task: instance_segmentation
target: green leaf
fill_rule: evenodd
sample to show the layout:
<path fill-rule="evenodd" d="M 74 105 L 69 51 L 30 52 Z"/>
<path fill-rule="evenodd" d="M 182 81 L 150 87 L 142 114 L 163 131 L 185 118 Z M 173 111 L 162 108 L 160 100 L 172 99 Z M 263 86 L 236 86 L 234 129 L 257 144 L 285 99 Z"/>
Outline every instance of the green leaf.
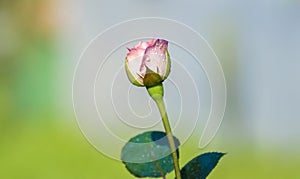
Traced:
<path fill-rule="evenodd" d="M 196 157 L 186 164 L 181 170 L 181 175 L 182 179 L 205 179 L 213 169 L 214 169 L 221 157 L 225 155 L 225 153 L 211 152 L 209 153 L 205 153 Z"/>
<path fill-rule="evenodd" d="M 123 147 L 121 154 L 121 158 L 127 169 L 130 173 L 137 177 L 161 177 L 172 171 L 174 169 L 173 165 L 173 161 L 171 156 L 171 152 L 167 138 L 165 132 L 154 131 L 150 131 L 138 135 L 130 139 L 128 143 Z M 180 146 L 179 145 L 179 140 L 174 137 L 176 147 Z M 179 158 L 179 153 L 177 149 L 177 154 Z"/>

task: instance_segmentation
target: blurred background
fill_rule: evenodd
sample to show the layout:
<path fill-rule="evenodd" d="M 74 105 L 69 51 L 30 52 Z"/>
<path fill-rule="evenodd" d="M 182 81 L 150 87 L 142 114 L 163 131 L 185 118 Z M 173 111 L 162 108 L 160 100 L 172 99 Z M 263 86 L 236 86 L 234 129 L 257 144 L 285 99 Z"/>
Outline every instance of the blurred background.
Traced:
<path fill-rule="evenodd" d="M 95 150 L 85 139 L 78 128 L 72 106 L 72 78 L 79 56 L 90 40 L 100 32 L 114 24 L 132 18 L 154 16 L 175 19 L 192 27 L 206 38 L 220 59 L 226 77 L 228 94 L 227 107 L 222 125 L 215 139 L 204 151 L 215 150 L 229 152 L 216 169 L 208 178 L 236 179 L 299 178 L 300 154 L 300 37 L 300 0 L 247 0 L 243 1 L 233 0 L 207 2 L 192 0 L 183 1 L 175 0 L 139 0 L 108 1 L 76 0 L 0 0 L 0 178 L 16 179 L 31 178 L 73 178 L 133 178 L 126 170 L 121 162 L 105 157 Z"/>

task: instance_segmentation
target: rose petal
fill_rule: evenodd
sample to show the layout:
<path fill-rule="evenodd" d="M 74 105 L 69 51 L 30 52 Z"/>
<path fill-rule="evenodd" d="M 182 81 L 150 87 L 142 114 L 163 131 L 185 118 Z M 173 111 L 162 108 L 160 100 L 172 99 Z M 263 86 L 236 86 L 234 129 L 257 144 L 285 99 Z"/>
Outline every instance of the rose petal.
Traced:
<path fill-rule="evenodd" d="M 163 78 L 166 72 L 166 62 L 167 64 L 166 54 L 168 46 L 168 41 L 160 39 L 157 39 L 154 44 L 146 48 L 145 53 L 143 58 L 142 63 L 140 67 L 140 70 L 143 75 L 145 75 L 146 71 L 146 66 L 152 71 L 158 73 Z"/>
<path fill-rule="evenodd" d="M 142 49 L 146 50 L 147 47 L 151 46 L 155 43 L 156 39 L 152 39 L 151 41 L 147 42 L 140 41 L 136 46 L 133 46 L 135 47 L 131 49 Z"/>

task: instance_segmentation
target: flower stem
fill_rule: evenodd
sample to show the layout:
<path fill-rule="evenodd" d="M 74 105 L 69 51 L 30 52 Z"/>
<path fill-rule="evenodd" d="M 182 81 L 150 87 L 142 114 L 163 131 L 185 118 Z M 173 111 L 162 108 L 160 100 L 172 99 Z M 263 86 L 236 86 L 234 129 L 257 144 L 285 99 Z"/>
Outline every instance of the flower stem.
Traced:
<path fill-rule="evenodd" d="M 160 98 L 155 100 L 156 103 L 159 109 L 160 113 L 162 117 L 162 121 L 166 132 L 167 137 L 170 147 L 170 148 L 172 152 L 172 156 L 174 167 L 175 172 L 176 176 L 176 179 L 181 179 L 180 171 L 179 162 L 177 155 L 176 148 L 174 140 L 171 129 L 168 118 L 165 108 L 164 102 L 162 97 Z"/>
<path fill-rule="evenodd" d="M 176 178 L 177 179 L 181 179 L 180 169 L 179 165 L 179 161 L 177 156 L 176 147 L 172 133 L 172 132 L 168 118 L 163 99 L 163 88 L 162 84 L 156 86 L 148 88 L 147 89 L 150 95 L 156 103 L 160 112 L 162 118 L 163 126 L 164 126 L 167 137 L 170 147 L 172 153 L 171 154 L 173 161 Z"/>

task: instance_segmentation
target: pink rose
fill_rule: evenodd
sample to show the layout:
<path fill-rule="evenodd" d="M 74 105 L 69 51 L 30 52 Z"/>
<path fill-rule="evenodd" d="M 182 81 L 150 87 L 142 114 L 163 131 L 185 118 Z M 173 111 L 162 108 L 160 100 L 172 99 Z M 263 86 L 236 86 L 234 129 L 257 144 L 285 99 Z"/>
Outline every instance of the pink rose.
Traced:
<path fill-rule="evenodd" d="M 129 52 L 127 54 L 125 62 L 126 72 L 129 79 L 134 85 L 139 86 L 143 86 L 150 87 L 159 84 L 165 80 L 168 76 L 170 72 L 170 58 L 168 52 L 168 41 L 161 39 L 153 39 L 148 42 L 139 42 L 136 46 L 132 48 L 128 48 Z"/>

